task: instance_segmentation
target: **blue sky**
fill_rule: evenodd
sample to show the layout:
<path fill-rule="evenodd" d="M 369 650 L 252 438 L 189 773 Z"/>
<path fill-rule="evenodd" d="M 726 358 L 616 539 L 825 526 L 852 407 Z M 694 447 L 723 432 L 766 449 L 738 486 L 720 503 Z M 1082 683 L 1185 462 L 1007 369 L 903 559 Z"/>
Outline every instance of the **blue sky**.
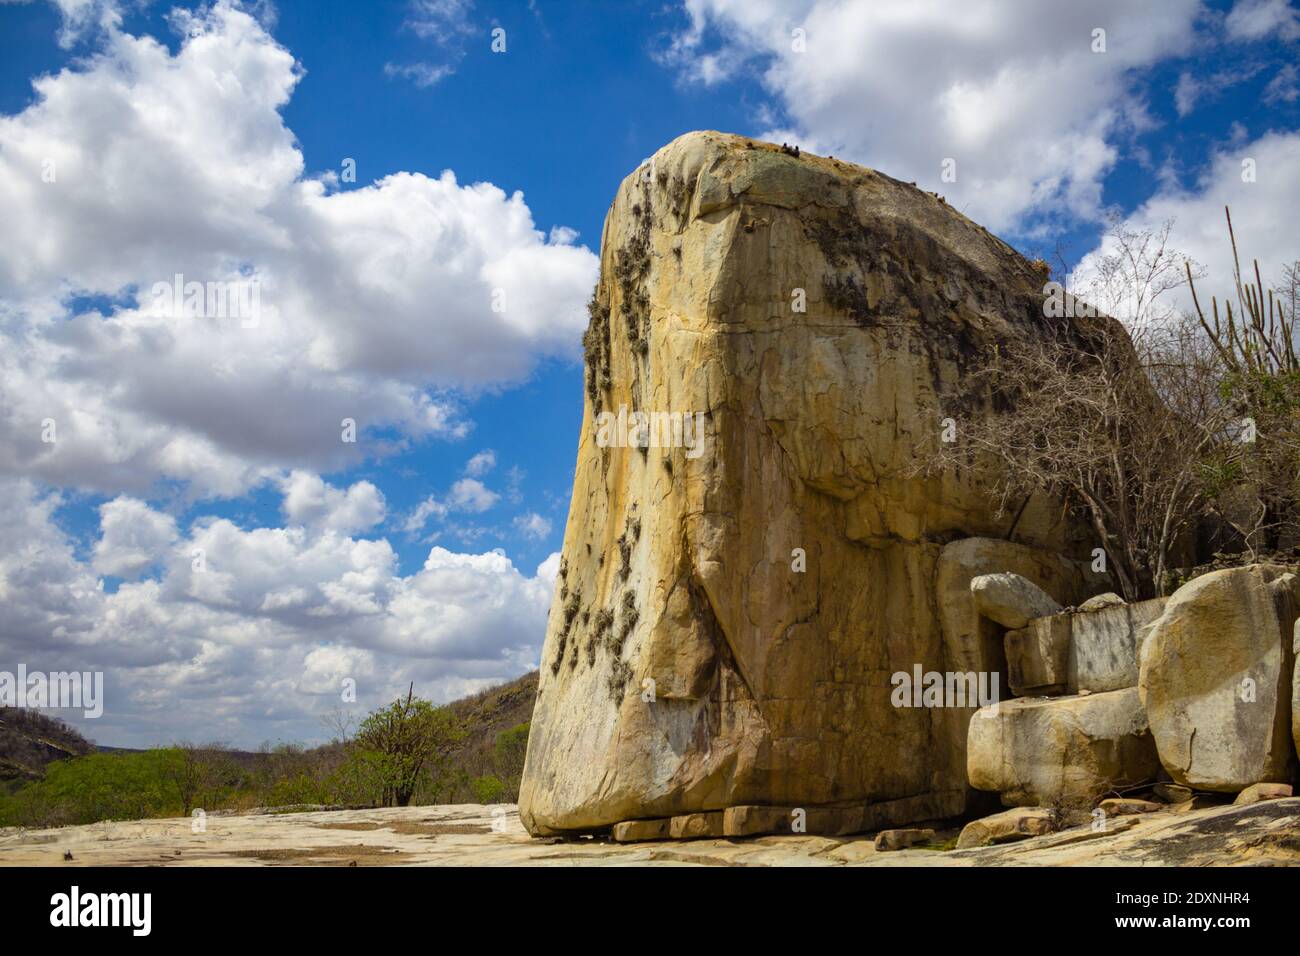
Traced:
<path fill-rule="evenodd" d="M 180 736 L 236 742 L 317 738 L 344 676 L 358 680 L 360 706 L 374 706 L 409 681 L 441 700 L 520 673 L 537 661 L 563 529 L 583 407 L 579 344 L 605 210 L 621 178 L 662 145 L 688 129 L 711 128 L 799 143 L 934 189 L 1029 255 L 1063 253 L 1083 274 L 1103 244 L 1107 214 L 1139 227 L 1175 218 L 1175 242 L 1214 276 L 1224 274 L 1220 211 L 1230 201 L 1239 231 L 1271 275 L 1297 256 L 1300 209 L 1300 15 L 1284 1 L 1040 4 L 1030 18 L 1013 2 L 941 4 L 703 0 L 609 3 L 442 0 L 179 4 L 99 0 L 0 2 L 0 214 L 8 236 L 0 257 L 0 478 L 14 506 L 0 522 L 0 668 L 105 670 L 110 708 L 83 729 L 102 743 L 136 746 Z M 149 288 L 177 272 L 207 280 L 259 276 L 270 319 L 253 333 L 149 313 Z M 355 408 L 361 441 L 341 446 L 338 423 Z M 487 293 L 501 287 L 512 305 L 494 317 Z M 46 418 L 59 426 L 58 442 L 35 440 Z M 212 572 L 191 569 L 195 547 L 213 562 Z M 940 178 L 946 158 L 956 160 L 957 182 Z"/>

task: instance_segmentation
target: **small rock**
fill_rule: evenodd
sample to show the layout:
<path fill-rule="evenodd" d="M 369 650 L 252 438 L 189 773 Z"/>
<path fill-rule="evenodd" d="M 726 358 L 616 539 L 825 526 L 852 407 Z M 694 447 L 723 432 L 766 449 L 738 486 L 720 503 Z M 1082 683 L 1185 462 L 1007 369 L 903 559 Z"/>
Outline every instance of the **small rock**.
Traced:
<path fill-rule="evenodd" d="M 971 822 L 964 827 L 958 839 L 957 849 L 971 848 L 1024 839 L 1053 832 L 1056 828 L 1051 811 L 1044 808 L 1014 808 Z"/>
<path fill-rule="evenodd" d="M 622 821 L 613 827 L 611 835 L 614 842 L 623 843 L 651 841 L 669 839 L 671 818 Z"/>
<path fill-rule="evenodd" d="M 1077 610 L 1083 612 L 1091 612 L 1113 606 L 1125 604 L 1124 598 L 1113 592 L 1106 592 L 1088 599 L 1078 606 Z"/>
<path fill-rule="evenodd" d="M 1049 616 L 1061 612 L 1062 606 L 1030 580 L 1018 574 L 1005 572 L 978 576 L 970 581 L 970 589 L 978 614 L 1012 630 L 1023 628 L 1034 618 Z"/>
<path fill-rule="evenodd" d="M 685 814 L 672 817 L 670 821 L 669 832 L 672 839 L 688 839 L 718 837 L 724 836 L 724 811 Z"/>
<path fill-rule="evenodd" d="M 1098 807 L 1108 815 L 1115 816 L 1153 812 L 1165 809 L 1167 804 L 1132 798 L 1111 798 L 1102 800 Z"/>
<path fill-rule="evenodd" d="M 1293 796 L 1293 788 L 1290 784 L 1268 783 L 1255 783 L 1240 792 L 1234 801 L 1234 805 L 1248 805 L 1263 801 L 1287 798 Z"/>
<path fill-rule="evenodd" d="M 1156 797 L 1169 804 L 1181 804 L 1192 800 L 1194 793 L 1190 788 L 1171 783 L 1157 783 L 1153 788 Z"/>
<path fill-rule="evenodd" d="M 878 852 L 902 850 L 918 844 L 927 842 L 932 839 L 935 833 L 934 829 L 913 829 L 893 829 L 880 832 L 875 839 L 875 847 Z"/>

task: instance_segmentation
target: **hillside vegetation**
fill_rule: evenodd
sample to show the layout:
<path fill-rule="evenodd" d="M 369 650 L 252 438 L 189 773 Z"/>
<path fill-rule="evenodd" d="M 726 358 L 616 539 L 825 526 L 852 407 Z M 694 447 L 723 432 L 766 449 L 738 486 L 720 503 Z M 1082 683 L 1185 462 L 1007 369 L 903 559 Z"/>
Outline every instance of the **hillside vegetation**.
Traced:
<path fill-rule="evenodd" d="M 410 695 L 366 716 L 354 734 L 344 726 L 330 743 L 310 748 L 296 743 L 265 744 L 258 752 L 238 751 L 219 744 L 176 742 L 172 746 L 139 751 L 111 749 L 102 753 L 64 723 L 28 710 L 5 708 L 0 715 L 0 826 L 42 827 L 220 811 L 330 806 L 366 807 L 418 804 L 514 801 L 517 797 L 537 679 L 535 672 L 441 707 Z"/>

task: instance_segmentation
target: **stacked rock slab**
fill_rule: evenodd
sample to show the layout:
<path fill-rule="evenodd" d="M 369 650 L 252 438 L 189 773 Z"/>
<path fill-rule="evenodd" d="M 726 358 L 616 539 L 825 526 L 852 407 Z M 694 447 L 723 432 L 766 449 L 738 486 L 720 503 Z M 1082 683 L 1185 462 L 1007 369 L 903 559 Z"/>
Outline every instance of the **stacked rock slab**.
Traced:
<path fill-rule="evenodd" d="M 998 516 L 987 495 L 993 479 L 982 462 L 935 477 L 917 473 L 918 457 L 938 439 L 945 422 L 989 413 L 985 396 L 963 392 L 964 371 L 1000 338 L 1045 335 L 1041 290 L 1046 277 L 1004 244 L 933 196 L 868 169 L 718 133 L 691 133 L 664 147 L 620 185 L 602 236 L 601 278 L 589 309 L 584 413 L 570 514 L 541 663 L 541 677 L 520 797 L 521 818 L 532 833 L 594 829 L 633 819 L 661 819 L 738 807 L 821 808 L 845 825 L 870 819 L 876 827 L 946 816 L 964 809 L 966 725 L 970 712 L 891 706 L 892 675 L 913 670 L 1002 670 L 1002 649 L 962 610 L 945 609 L 940 566 L 946 543 L 970 536 L 1011 539 L 1046 566 L 1087 550 L 1058 502 L 1035 498 Z M 623 447 L 619 413 L 691 414 L 670 438 L 657 426 L 649 447 Z M 1064 601 L 1086 596 L 1076 568 L 1072 582 Z M 979 563 L 969 576 L 1007 568 Z M 883 820 L 879 805 L 904 818 Z"/>
<path fill-rule="evenodd" d="M 1135 687 L 1084 696 L 1017 698 L 980 711 L 970 722 L 968 764 L 971 784 L 979 789 L 999 792 L 1004 805 L 1087 809 L 1106 792 L 1153 781 L 1159 770 L 1159 761 Z"/>
<path fill-rule="evenodd" d="M 1004 637 L 1011 688 L 1016 696 L 1051 695 L 1066 693 L 1095 693 L 1137 686 L 1139 651 L 1148 626 L 1163 612 L 1166 598 L 1156 598 L 1132 604 L 1109 603 L 1034 619 L 1022 628 L 1008 631 Z"/>
<path fill-rule="evenodd" d="M 1139 687 L 1164 768 L 1176 783 L 1201 790 L 1236 792 L 1258 782 L 1289 782 L 1295 765 L 1292 735 L 1293 634 L 1300 605 L 1300 579 L 1280 565 L 1254 565 L 1211 572 L 1194 579 L 1171 596 L 1161 616 L 1150 626 L 1141 650 Z"/>
<path fill-rule="evenodd" d="M 968 726 L 967 773 L 972 787 L 998 793 L 1005 805 L 1051 807 L 1075 813 L 1088 809 L 1105 793 L 1155 781 L 1161 766 L 1138 691 L 1138 655 L 1146 627 L 1164 608 L 1163 598 L 1127 606 L 1115 595 L 1100 595 L 1083 603 L 1080 609 L 1031 617 L 1040 608 L 1052 609 L 1055 600 L 1015 573 L 1004 573 L 973 579 L 970 584 L 975 608 L 989 621 L 1008 627 L 1003 635 L 1012 699 L 978 711 Z"/>

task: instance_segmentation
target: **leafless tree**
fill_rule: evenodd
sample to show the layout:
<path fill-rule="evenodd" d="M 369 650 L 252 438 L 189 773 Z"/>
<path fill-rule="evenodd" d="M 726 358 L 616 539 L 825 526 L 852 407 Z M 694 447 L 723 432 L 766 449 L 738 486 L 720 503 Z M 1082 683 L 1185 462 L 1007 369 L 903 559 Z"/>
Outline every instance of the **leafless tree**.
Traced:
<path fill-rule="evenodd" d="M 1102 251 L 1095 261 L 1093 272 L 1077 292 L 1098 310 L 1122 320 L 1132 336 L 1139 338 L 1152 329 L 1158 329 L 1178 318 L 1179 310 L 1168 293 L 1183 285 L 1187 276 L 1201 276 L 1204 270 L 1170 245 L 1170 236 L 1175 222 L 1167 220 L 1154 229 L 1135 229 L 1126 225 L 1118 216 L 1112 215 L 1101 245 Z"/>
<path fill-rule="evenodd" d="M 331 733 L 334 742 L 345 744 L 350 741 L 357 726 L 358 719 L 355 713 L 340 707 L 320 717 L 322 725 Z"/>
<path fill-rule="evenodd" d="M 1227 426 L 1223 403 L 1217 399 L 1214 378 L 1204 367 L 1205 351 L 1185 324 L 1146 333 L 1138 349 L 1117 321 L 1099 318 L 1082 328 L 1063 326 L 1051 335 L 1003 344 L 991 361 L 974 373 L 974 387 L 985 390 L 1001 413 L 962 423 L 956 443 L 939 443 L 934 461 L 941 467 L 962 467 L 974 454 L 997 462 L 993 492 L 1002 508 L 1037 491 L 1059 496 L 1086 518 L 1108 558 L 1108 566 L 1126 600 L 1138 600 L 1158 594 L 1192 523 L 1202 511 Z"/>

